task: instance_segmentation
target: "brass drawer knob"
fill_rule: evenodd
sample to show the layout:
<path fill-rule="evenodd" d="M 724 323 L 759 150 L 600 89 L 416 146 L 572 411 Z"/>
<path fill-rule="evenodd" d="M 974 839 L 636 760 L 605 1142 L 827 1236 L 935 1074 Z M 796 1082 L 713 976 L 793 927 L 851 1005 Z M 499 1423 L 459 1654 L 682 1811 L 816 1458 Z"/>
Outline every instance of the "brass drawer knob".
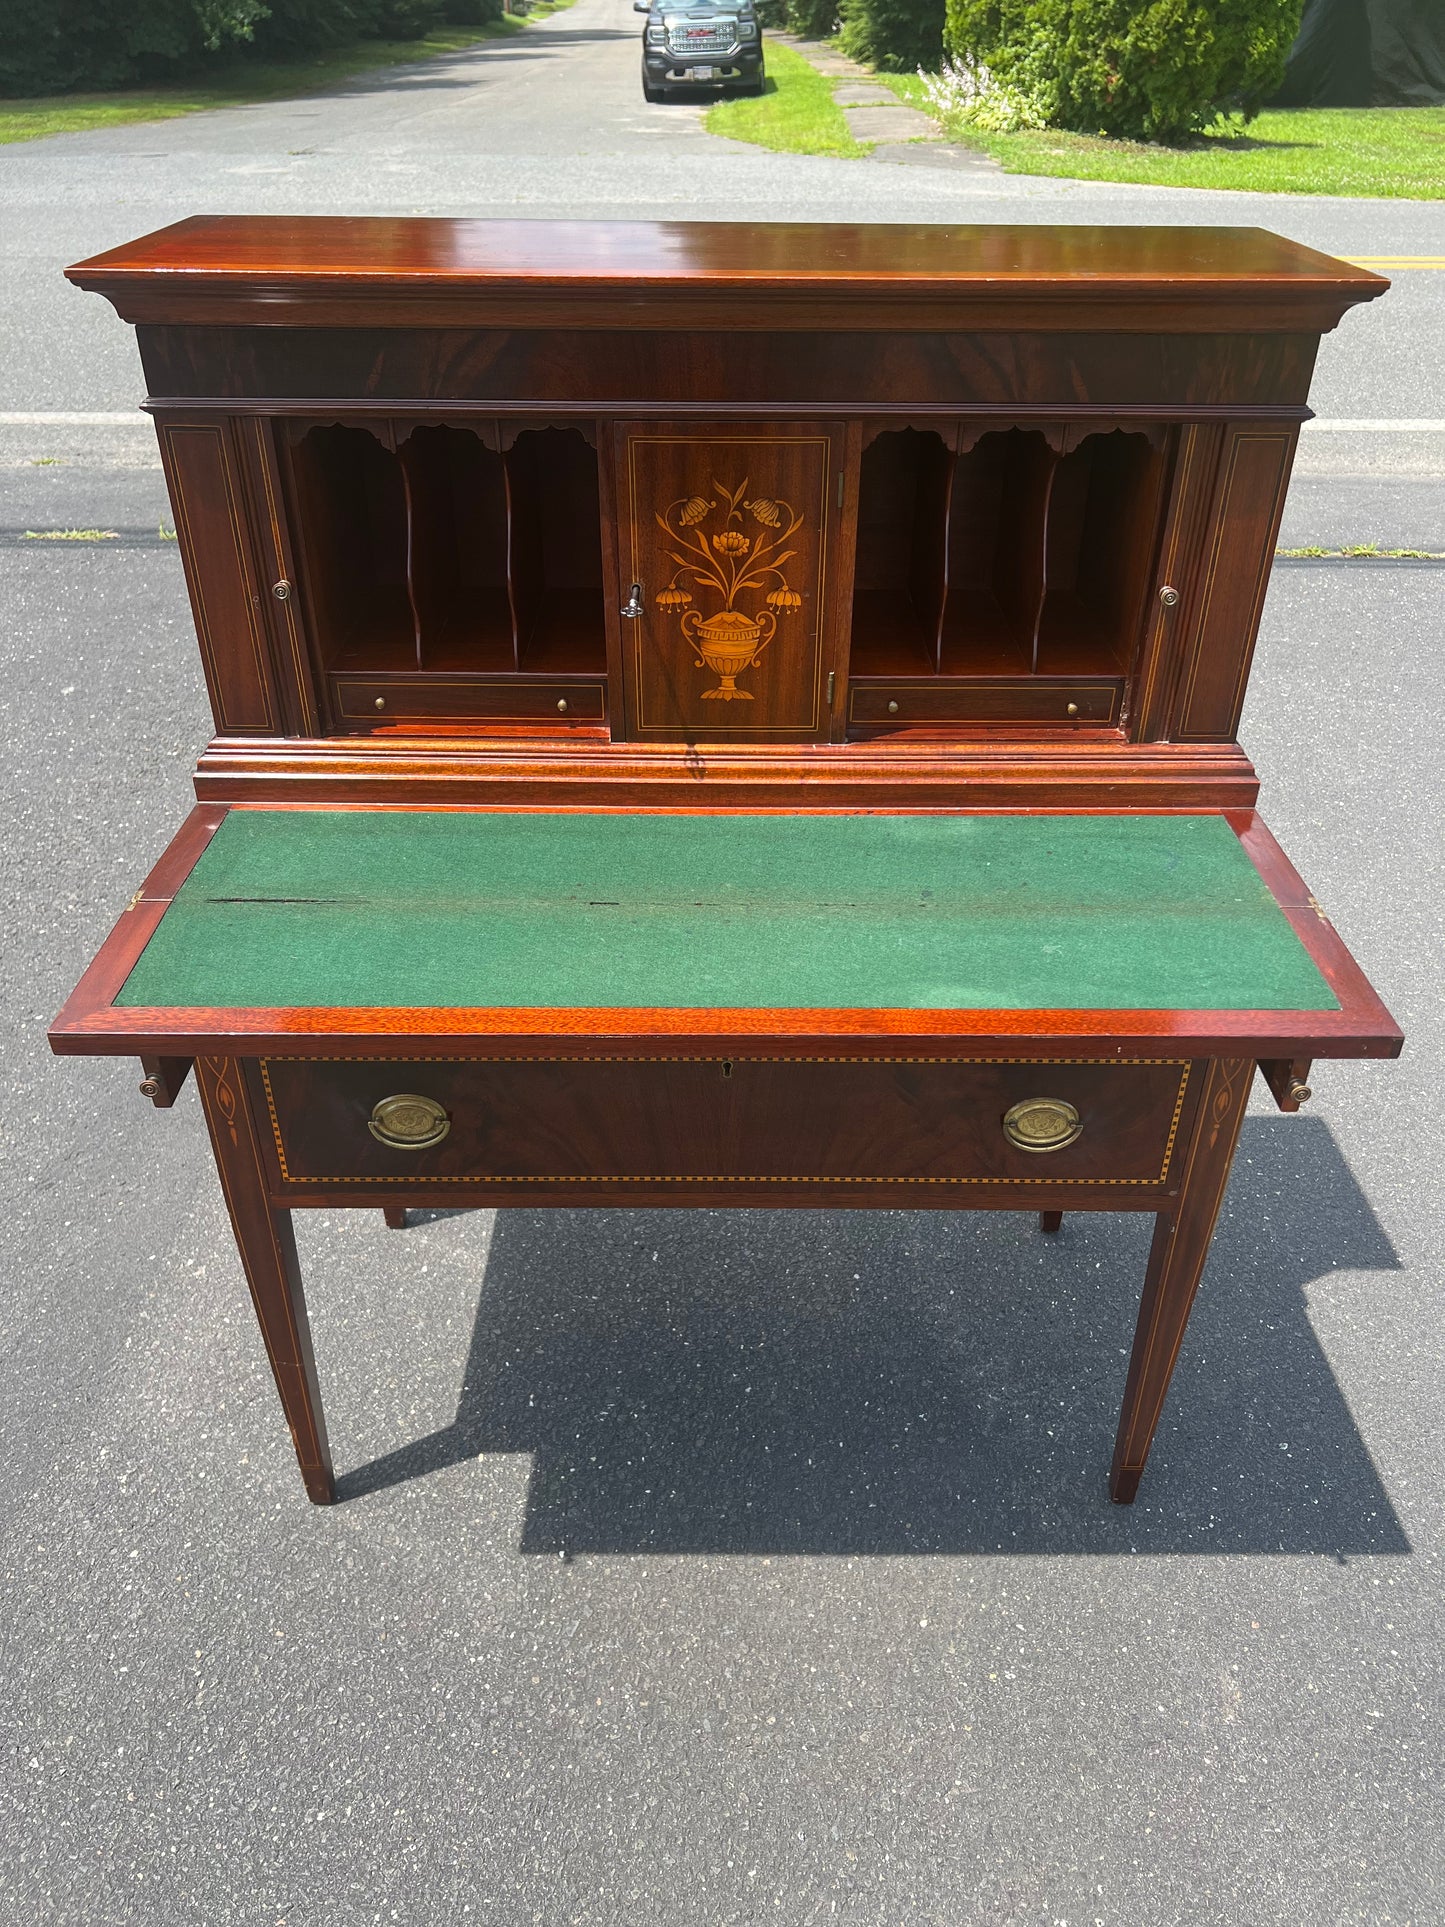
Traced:
<path fill-rule="evenodd" d="M 376 1104 L 369 1120 L 369 1129 L 377 1140 L 391 1148 L 406 1150 L 420 1150 L 441 1142 L 450 1130 L 450 1119 L 441 1105 L 429 1097 L 408 1093 L 385 1097 Z"/>
<path fill-rule="evenodd" d="M 1069 702 L 1066 707 L 1066 714 L 1070 717 L 1077 717 L 1079 713 L 1079 705 L 1075 702 Z"/>
<path fill-rule="evenodd" d="M 1059 1099 L 1036 1098 L 1017 1102 L 1003 1117 L 1003 1130 L 1010 1142 L 1021 1150 L 1038 1153 L 1058 1150 L 1076 1141 L 1084 1129 L 1079 1112 L 1072 1104 Z"/>
<path fill-rule="evenodd" d="M 386 698 L 382 696 L 377 696 L 374 701 L 374 708 L 379 711 L 386 709 Z"/>
<path fill-rule="evenodd" d="M 890 715 L 899 713 L 899 704 L 897 700 L 890 700 L 887 705 L 887 711 Z"/>
<path fill-rule="evenodd" d="M 565 697 L 557 700 L 556 707 L 559 713 L 567 713 L 569 705 Z"/>

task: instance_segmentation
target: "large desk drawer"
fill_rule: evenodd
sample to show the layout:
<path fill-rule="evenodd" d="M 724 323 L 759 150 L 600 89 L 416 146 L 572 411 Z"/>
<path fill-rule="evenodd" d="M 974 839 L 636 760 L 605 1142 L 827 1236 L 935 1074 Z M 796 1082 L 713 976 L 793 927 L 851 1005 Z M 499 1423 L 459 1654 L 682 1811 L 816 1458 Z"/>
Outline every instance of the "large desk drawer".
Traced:
<path fill-rule="evenodd" d="M 1192 1067 L 1181 1060 L 1086 1061 L 752 1058 L 670 1059 L 620 1056 L 601 1059 L 262 1060 L 258 1068 L 283 1185 L 581 1184 L 589 1179 L 666 1185 L 698 1181 L 862 1183 L 1169 1186 Z M 424 1100 L 416 1105 L 388 1105 L 399 1096 Z"/>

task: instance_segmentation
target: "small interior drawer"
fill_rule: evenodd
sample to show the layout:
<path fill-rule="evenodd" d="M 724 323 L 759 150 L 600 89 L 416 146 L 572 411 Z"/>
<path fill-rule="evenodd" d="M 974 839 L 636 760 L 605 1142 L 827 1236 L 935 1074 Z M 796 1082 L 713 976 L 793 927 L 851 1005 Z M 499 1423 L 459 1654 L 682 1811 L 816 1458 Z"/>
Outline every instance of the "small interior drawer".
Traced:
<path fill-rule="evenodd" d="M 919 679 L 854 682 L 850 688 L 849 723 L 871 727 L 900 727 L 945 723 L 1114 724 L 1119 717 L 1123 687 L 1121 678 L 1002 677 L 994 678 Z"/>
<path fill-rule="evenodd" d="M 598 679 L 490 677 L 449 674 L 420 673 L 411 675 L 333 676 L 332 689 L 336 715 L 353 726 L 384 727 L 389 721 L 468 720 L 597 725 L 606 719 L 605 683 Z"/>

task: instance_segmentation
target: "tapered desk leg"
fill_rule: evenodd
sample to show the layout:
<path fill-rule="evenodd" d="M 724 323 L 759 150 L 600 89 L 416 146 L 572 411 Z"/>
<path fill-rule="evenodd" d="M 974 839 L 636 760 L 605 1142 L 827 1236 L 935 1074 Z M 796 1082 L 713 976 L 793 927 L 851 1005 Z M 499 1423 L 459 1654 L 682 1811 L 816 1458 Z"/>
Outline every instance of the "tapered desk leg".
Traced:
<path fill-rule="evenodd" d="M 1186 1148 L 1187 1163 L 1181 1192 L 1172 1211 L 1159 1213 L 1150 1254 L 1127 1379 L 1111 1474 L 1111 1498 L 1124 1505 L 1134 1500 L 1182 1341 L 1193 1300 L 1203 1271 L 1245 1111 L 1254 1067 L 1253 1060 L 1215 1060 L 1208 1062 L 1206 1086 L 1191 1141 Z"/>
<path fill-rule="evenodd" d="M 261 1154 L 238 1063 L 222 1058 L 202 1057 L 197 1060 L 197 1078 L 229 1215 L 308 1496 L 316 1505 L 333 1503 L 334 1481 L 290 1212 L 272 1206 L 267 1191 Z"/>

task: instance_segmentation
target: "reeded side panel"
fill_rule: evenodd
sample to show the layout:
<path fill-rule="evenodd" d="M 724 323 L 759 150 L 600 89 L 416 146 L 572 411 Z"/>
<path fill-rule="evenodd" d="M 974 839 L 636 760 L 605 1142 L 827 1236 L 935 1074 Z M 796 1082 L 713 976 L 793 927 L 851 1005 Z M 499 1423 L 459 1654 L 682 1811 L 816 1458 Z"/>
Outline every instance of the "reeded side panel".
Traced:
<path fill-rule="evenodd" d="M 1181 741 L 1228 741 L 1236 733 L 1276 541 L 1297 430 L 1291 427 L 1234 429 L 1226 438 L 1204 569 L 1195 634 L 1183 671 L 1174 737 Z"/>
<path fill-rule="evenodd" d="M 162 424 L 160 441 L 211 703 L 218 730 L 228 733 L 274 733 L 278 728 L 266 666 L 265 644 L 239 477 L 225 426 Z"/>

